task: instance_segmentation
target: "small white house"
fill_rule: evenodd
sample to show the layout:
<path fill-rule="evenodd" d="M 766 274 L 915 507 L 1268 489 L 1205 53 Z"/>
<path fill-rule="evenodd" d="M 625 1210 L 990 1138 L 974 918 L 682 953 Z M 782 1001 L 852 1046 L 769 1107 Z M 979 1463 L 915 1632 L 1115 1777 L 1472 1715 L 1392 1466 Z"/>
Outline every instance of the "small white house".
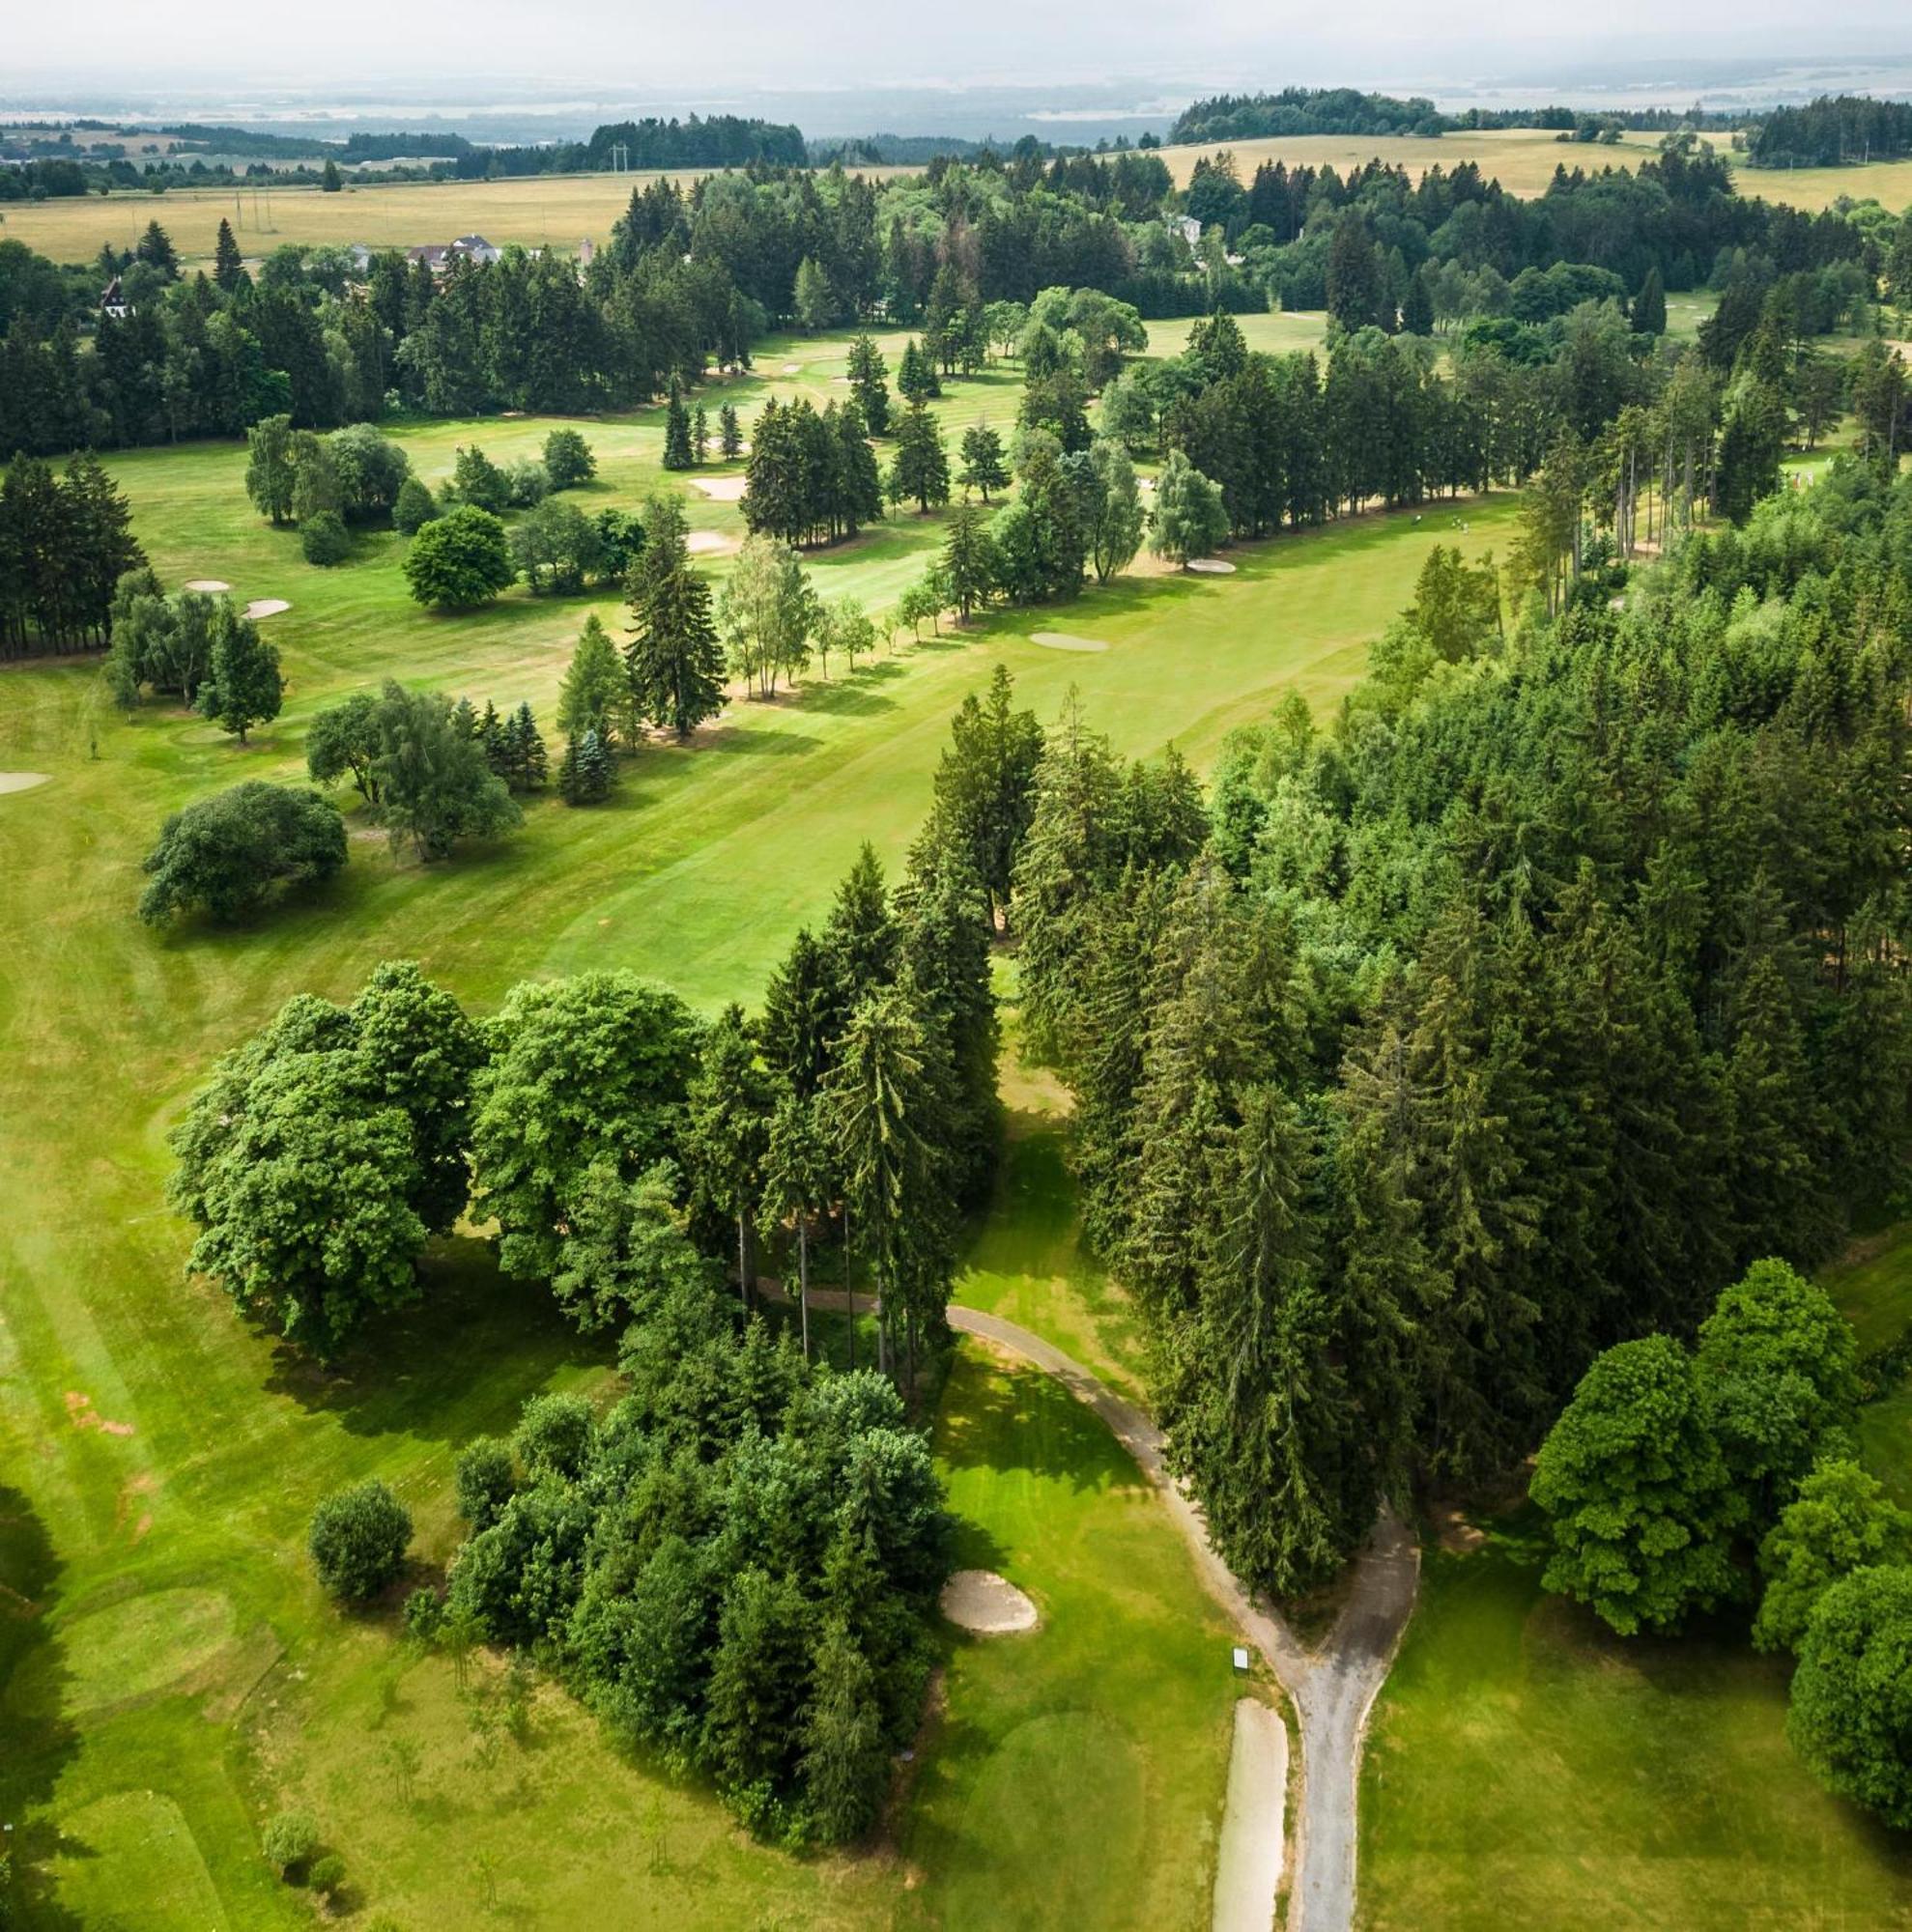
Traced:
<path fill-rule="evenodd" d="M 1166 218 L 1170 227 L 1178 232 L 1191 249 L 1198 248 L 1201 242 L 1204 225 L 1196 218 L 1186 215 L 1171 215 Z"/>
<path fill-rule="evenodd" d="M 450 245 L 450 249 L 481 264 L 493 264 L 501 259 L 501 250 L 480 236 L 474 234 L 457 238 Z"/>

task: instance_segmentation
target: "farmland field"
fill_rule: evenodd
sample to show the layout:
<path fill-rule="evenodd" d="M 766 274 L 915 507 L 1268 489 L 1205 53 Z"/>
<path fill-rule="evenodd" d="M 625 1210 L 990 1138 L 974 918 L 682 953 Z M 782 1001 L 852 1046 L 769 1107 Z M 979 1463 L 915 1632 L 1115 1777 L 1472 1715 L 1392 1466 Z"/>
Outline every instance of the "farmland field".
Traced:
<path fill-rule="evenodd" d="M 413 1926 L 457 1922 L 476 1910 L 475 1849 L 492 1851 L 501 1905 L 526 1922 L 575 1922 L 611 1881 L 673 1904 L 674 1924 L 1038 1923 L 1054 1851 L 1099 1923 L 1202 1920 L 1233 1696 L 1219 1630 L 1164 1519 L 1093 1429 L 1042 1385 L 982 1355 L 960 1357 L 937 1439 L 966 1531 L 1057 1613 L 1017 1662 L 980 1646 L 951 1654 L 943 1717 L 883 1858 L 802 1862 L 753 1844 L 704 1789 L 618 1758 L 565 1698 L 542 1692 L 530 1748 L 479 1775 L 444 1663 L 403 1660 L 387 1629 L 340 1616 L 320 1597 L 301 1546 L 314 1499 L 342 1482 L 383 1475 L 414 1510 L 425 1561 L 449 1553 L 451 1458 L 538 1390 L 599 1386 L 609 1360 L 462 1238 L 438 1245 L 426 1312 L 378 1325 L 334 1371 L 319 1371 L 239 1321 L 218 1291 L 180 1281 L 186 1230 L 162 1208 L 166 1125 L 215 1058 L 300 989 L 345 997 L 380 958 L 409 955 L 480 1010 L 524 976 L 631 964 L 708 1008 L 755 996 L 800 921 L 816 918 L 863 838 L 894 867 L 918 824 L 952 709 L 1002 661 L 1044 719 L 1071 687 L 1126 753 L 1178 743 L 1198 765 L 1288 688 L 1333 704 L 1437 540 L 1505 550 L 1512 498 L 1362 519 L 1238 553 L 1237 575 L 1196 580 L 1145 568 L 1070 607 L 1068 627 L 1110 647 L 1072 655 L 1032 641 L 1054 616 L 1024 611 L 813 680 L 791 700 L 734 704 L 692 748 L 646 751 L 603 810 L 534 804 L 518 838 L 435 868 L 395 863 L 368 833 L 333 887 L 250 929 L 151 934 L 131 918 L 140 859 L 167 810 L 241 777 L 294 777 L 314 710 L 388 674 L 550 711 L 572 640 L 593 607 L 623 634 L 616 603 L 509 596 L 481 614 L 428 616 L 405 596 L 396 537 L 364 537 L 350 564 L 321 572 L 245 503 L 241 448 L 206 444 L 114 457 L 142 538 L 167 582 L 207 575 L 292 608 L 268 623 L 291 683 L 285 715 L 241 750 L 197 718 L 151 704 L 127 723 L 101 706 L 92 661 L 0 670 L 0 769 L 48 773 L 50 782 L 0 798 L 12 940 L 0 967 L 0 1148 L 11 1184 L 0 1238 L 0 1541 L 12 1593 L 0 1616 L 0 1815 L 26 1822 L 18 1849 L 56 1877 L 69 1924 L 255 1925 L 309 1922 L 257 1856 L 260 1822 L 288 1801 L 309 1804 L 346 1860 L 352 1899 Z M 1039 1119 L 959 1288 L 1105 1363 L 1134 1360 L 1119 1296 L 1078 1266 L 1065 1182 Z M 904 515 L 813 563 L 821 589 L 882 603 L 921 568 L 941 521 Z M 587 425 L 601 472 L 583 501 L 633 507 L 662 480 L 660 412 Z M 755 374 L 713 393 L 752 412 L 766 392 L 838 395 L 843 340 L 767 343 Z M 436 483 L 471 440 L 499 459 L 532 450 L 549 424 L 497 419 L 400 430 L 417 471 Z M 1132 1878 L 1099 1869 L 1073 1767 L 1103 1760 Z M 403 1729 L 432 1769 L 409 1819 L 393 1797 L 384 1750 Z M 1012 376 L 956 385 L 945 423 L 1013 414 Z M 738 509 L 688 488 L 694 526 L 735 537 Z"/>

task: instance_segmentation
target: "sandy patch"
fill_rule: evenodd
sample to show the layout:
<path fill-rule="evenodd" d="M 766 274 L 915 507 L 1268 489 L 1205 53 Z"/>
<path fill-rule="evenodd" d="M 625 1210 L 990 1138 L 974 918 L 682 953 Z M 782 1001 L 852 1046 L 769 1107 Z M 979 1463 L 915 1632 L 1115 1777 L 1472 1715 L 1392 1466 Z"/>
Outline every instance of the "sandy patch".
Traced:
<path fill-rule="evenodd" d="M 1223 1824 L 1219 1847 L 1212 1924 L 1215 1932 L 1265 1932 L 1272 1922 L 1284 1858 L 1284 1817 L 1289 1741 L 1280 1714 L 1255 1699 L 1237 1701 Z"/>
<path fill-rule="evenodd" d="M 786 376 L 801 374 L 802 365 L 795 362 L 786 362 L 782 369 L 782 373 Z"/>
<path fill-rule="evenodd" d="M 70 1390 L 65 1393 L 64 1404 L 71 1422 L 78 1430 L 97 1430 L 114 1437 L 127 1437 L 134 1434 L 133 1424 L 105 1419 L 95 1410 L 90 1396 L 82 1392 Z"/>
<path fill-rule="evenodd" d="M 688 535 L 686 545 L 688 551 L 695 554 L 718 554 L 730 553 L 740 548 L 737 540 L 714 530 L 693 530 Z"/>
<path fill-rule="evenodd" d="M 182 585 L 185 590 L 207 594 L 218 594 L 230 591 L 232 587 L 230 583 L 221 580 L 204 578 L 187 581 Z"/>
<path fill-rule="evenodd" d="M 1442 1549 L 1451 1553 L 1464 1554 L 1471 1553 L 1484 1546 L 1487 1539 L 1484 1531 L 1466 1518 L 1459 1509 L 1447 1509 L 1437 1514 L 1439 1545 Z"/>
<path fill-rule="evenodd" d="M 33 772 L 0 772 L 0 794 L 24 791 L 48 781 L 49 775 Z"/>
<path fill-rule="evenodd" d="M 1234 562 L 1219 558 L 1210 557 L 1190 560 L 1187 566 L 1189 571 L 1202 574 L 1221 575 L 1234 574 L 1238 568 Z"/>
<path fill-rule="evenodd" d="M 1091 653 L 1099 653 L 1107 650 L 1109 646 L 1105 641 L 1070 634 L 1045 631 L 1032 634 L 1032 641 L 1045 647 L 1059 650 Z"/>
<path fill-rule="evenodd" d="M 730 502 L 740 501 L 746 493 L 748 479 L 741 474 L 708 478 L 699 477 L 693 479 L 695 486 L 712 500 Z"/>
<path fill-rule="evenodd" d="M 960 1570 L 954 1573 L 941 1593 L 940 1607 L 944 1616 L 959 1627 L 979 1634 L 993 1634 L 1033 1630 L 1039 1621 L 1036 1606 L 1024 1593 L 996 1573 L 974 1570 Z"/>
<path fill-rule="evenodd" d="M 243 613 L 246 618 L 256 620 L 271 616 L 288 611 L 291 607 L 288 601 L 281 599 L 255 599 L 248 603 Z"/>

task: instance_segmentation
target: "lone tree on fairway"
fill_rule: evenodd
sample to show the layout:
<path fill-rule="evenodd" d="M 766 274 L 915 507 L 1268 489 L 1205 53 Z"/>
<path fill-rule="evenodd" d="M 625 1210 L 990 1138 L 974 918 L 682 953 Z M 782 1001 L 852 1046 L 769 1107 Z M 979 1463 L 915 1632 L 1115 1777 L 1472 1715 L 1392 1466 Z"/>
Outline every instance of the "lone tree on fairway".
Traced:
<path fill-rule="evenodd" d="M 916 403 L 905 412 L 898 429 L 897 448 L 888 482 L 888 493 L 893 502 L 912 497 L 918 501 L 920 514 L 948 501 L 950 494 L 949 467 L 943 441 L 934 420 L 924 404 Z"/>
<path fill-rule="evenodd" d="M 439 507 L 428 486 L 416 477 L 409 476 L 401 486 L 392 510 L 393 526 L 400 534 L 411 537 L 440 515 Z"/>
<path fill-rule="evenodd" d="M 543 461 L 554 492 L 573 489 L 592 479 L 596 472 L 594 453 L 581 432 L 572 428 L 560 426 L 550 431 L 543 447 Z"/>
<path fill-rule="evenodd" d="M 1802 1640 L 1787 1719 L 1787 1737 L 1815 1775 L 1834 1793 L 1867 1806 L 1898 1830 L 1912 1828 L 1912 1567 L 1889 1566 L 1865 1569 L 1833 1584 L 1819 1601 Z"/>
<path fill-rule="evenodd" d="M 690 563 L 683 512 L 674 497 L 652 498 L 644 514 L 645 543 L 630 574 L 630 609 L 635 632 L 624 656 L 635 711 L 651 724 L 671 728 L 681 741 L 722 708 L 725 656 L 712 615 L 709 586 Z"/>
<path fill-rule="evenodd" d="M 402 566 L 415 601 L 437 609 L 471 609 L 495 600 L 515 579 L 506 528 L 495 514 L 463 502 L 417 531 L 407 551 Z"/>
<path fill-rule="evenodd" d="M 316 1508 L 311 1521 L 308 1543 L 319 1578 L 329 1594 L 342 1601 L 362 1602 L 378 1594 L 399 1575 L 414 1528 L 410 1515 L 383 1481 L 370 1480 L 329 1494 Z"/>
<path fill-rule="evenodd" d="M 741 452 L 743 440 L 737 412 L 733 405 L 726 403 L 719 410 L 719 447 L 722 460 L 728 462 L 735 460 Z"/>
<path fill-rule="evenodd" d="M 1218 486 L 1190 465 L 1184 451 L 1172 449 L 1156 482 L 1152 547 L 1156 554 L 1183 568 L 1192 559 L 1209 555 L 1229 532 L 1228 517 Z"/>
<path fill-rule="evenodd" d="M 1692 1360 L 1674 1339 L 1657 1335 L 1612 1347 L 1595 1360 L 1541 1447 L 1531 1485 L 1532 1498 L 1550 1516 L 1553 1552 L 1543 1579 L 1545 1587 L 1585 1603 L 1620 1634 L 1671 1631 L 1693 1609 L 1710 1607 L 1734 1594 L 1736 1578 L 1729 1557 L 1731 1535 L 1744 1517 L 1741 1499 L 1705 1418 Z"/>
<path fill-rule="evenodd" d="M 313 791 L 253 781 L 195 802 L 166 819 L 157 843 L 141 867 L 151 877 L 139 899 L 139 917 L 148 923 L 160 923 L 180 912 L 201 905 L 214 919 L 230 922 L 261 907 L 276 888 L 290 888 L 326 878 L 344 867 L 348 849 L 344 823 L 331 804 Z"/>
<path fill-rule="evenodd" d="M 685 407 L 680 387 L 673 381 L 668 403 L 662 466 L 667 469 L 681 470 L 694 467 L 695 459 L 692 447 L 690 416 Z"/>

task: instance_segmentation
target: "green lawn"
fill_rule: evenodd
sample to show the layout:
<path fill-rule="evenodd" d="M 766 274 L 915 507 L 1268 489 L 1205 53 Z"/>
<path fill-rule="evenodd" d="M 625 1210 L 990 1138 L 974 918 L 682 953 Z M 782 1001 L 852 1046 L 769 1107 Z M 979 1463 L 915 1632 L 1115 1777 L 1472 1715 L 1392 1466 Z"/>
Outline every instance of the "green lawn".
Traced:
<path fill-rule="evenodd" d="M 1473 1554 L 1430 1553 L 1424 1564 L 1421 1604 L 1377 1708 L 1361 1785 L 1360 1923 L 1371 1932 L 1415 1932 L 1437 1927 L 1534 1932 L 1586 1928 L 1850 1932 L 1905 1922 L 1912 1912 L 1912 1854 L 1901 1840 L 1818 1788 L 1783 1737 L 1785 1662 L 1754 1654 L 1739 1628 L 1665 1641 L 1617 1639 L 1584 1611 L 1540 1592 L 1537 1561 L 1524 1535 L 1505 1531 Z"/>
<path fill-rule="evenodd" d="M 214 1059 L 299 989 L 347 997 L 380 958 L 412 955 L 479 1009 L 524 976 L 633 964 L 706 1006 L 754 997 L 800 921 L 817 918 L 862 838 L 898 863 L 922 815 L 952 709 L 1004 660 L 1041 716 L 1053 717 L 1070 685 L 1126 753 L 1177 742 L 1198 763 L 1290 687 L 1330 706 L 1359 671 L 1366 642 L 1404 603 L 1432 542 L 1506 549 L 1513 499 L 1356 521 L 1241 553 L 1232 578 L 1134 576 L 1058 612 L 1023 612 L 888 657 L 773 704 L 740 703 L 691 749 L 656 749 L 628 763 L 615 804 L 585 812 L 535 802 L 518 838 L 435 868 L 393 864 L 377 836 L 356 837 L 348 872 L 324 893 L 242 931 L 150 933 L 131 918 L 142 858 L 166 810 L 243 776 L 295 777 L 313 710 L 387 673 L 549 710 L 589 599 L 556 604 L 516 593 L 482 614 L 432 617 L 404 596 L 395 538 L 371 538 L 343 569 L 318 572 L 245 505 L 239 450 L 206 445 L 115 458 L 154 561 L 170 582 L 206 575 L 293 606 L 268 623 L 292 681 L 286 715 L 243 751 L 192 717 L 152 705 L 127 724 L 100 704 L 93 663 L 0 668 L 0 769 L 46 772 L 48 784 L 0 797 L 0 875 L 12 920 L 0 966 L 0 1152 L 10 1183 L 0 1241 L 0 1816 L 18 1821 L 22 1862 L 46 1862 L 76 1923 L 204 1924 L 264 1926 L 310 1922 L 256 1857 L 259 1824 L 291 1796 L 311 1799 L 370 1908 L 419 1900 L 417 1924 L 457 1922 L 474 1911 L 473 1840 L 499 1845 L 501 1910 L 524 1919 L 538 1897 L 572 1923 L 652 1852 L 710 1923 L 890 1923 L 898 1874 L 882 1861 L 803 1866 L 742 1841 L 708 1798 L 619 1762 L 560 1704 L 500 1803 L 451 1776 L 463 1719 L 433 1664 L 392 1683 L 386 1637 L 339 1620 L 318 1597 L 301 1547 L 310 1507 L 330 1487 L 375 1473 L 394 1484 L 419 1519 L 421 1561 L 450 1548 L 450 1459 L 539 1389 L 593 1385 L 607 1370 L 536 1294 L 500 1285 L 481 1250 L 454 1240 L 432 1257 L 427 1310 L 378 1330 L 353 1358 L 323 1374 L 242 1324 L 217 1291 L 180 1283 L 187 1233 L 162 1207 L 166 1126 Z M 1133 1358 L 1120 1304 L 1078 1262 L 1051 1125 L 1021 1132 L 973 1267 L 978 1292 L 1105 1366 Z M 1178 1780 L 1145 1861 L 1199 1889 L 1199 1819 L 1226 1755 L 1220 1706 L 1176 1691 L 1142 1774 L 1153 1819 L 1157 1762 Z M 962 1807 L 987 1804 L 988 1754 L 927 1759 L 925 1794 L 897 1827 L 925 1899 L 973 1865 Z M 938 522 L 905 517 L 813 563 L 824 587 L 881 602 L 921 566 Z M 414 1833 L 389 1792 L 371 1728 L 414 1702 L 432 1764 L 446 1767 L 441 1835 Z M 659 479 L 660 414 L 589 426 L 603 463 L 592 502 L 634 505 Z M 842 339 L 772 346 L 734 393 L 749 411 L 767 386 L 829 395 Z M 442 478 L 459 442 L 478 439 L 499 459 L 537 446 L 548 424 L 499 420 L 404 431 L 419 471 Z M 948 1723 L 1007 1729 L 1005 1688 L 966 1704 L 985 1672 L 955 1661 Z M 1021 1821 L 1036 1841 L 1066 1833 L 1075 1795 L 1063 1780 L 1026 1796 Z M 1009 378 L 956 387 L 946 410 L 1008 417 Z M 1060 653 L 1031 640 L 1051 625 L 1108 642 L 1102 654 Z M 1006 1548 L 1025 1538 L 1006 1469 L 1004 1519 L 971 1508 Z M 698 526 L 736 533 L 735 505 L 697 501 Z M 1101 1736 L 1088 1719 L 1058 1732 L 1058 1760 Z M 1129 1591 L 1181 1589 L 1153 1571 Z"/>

